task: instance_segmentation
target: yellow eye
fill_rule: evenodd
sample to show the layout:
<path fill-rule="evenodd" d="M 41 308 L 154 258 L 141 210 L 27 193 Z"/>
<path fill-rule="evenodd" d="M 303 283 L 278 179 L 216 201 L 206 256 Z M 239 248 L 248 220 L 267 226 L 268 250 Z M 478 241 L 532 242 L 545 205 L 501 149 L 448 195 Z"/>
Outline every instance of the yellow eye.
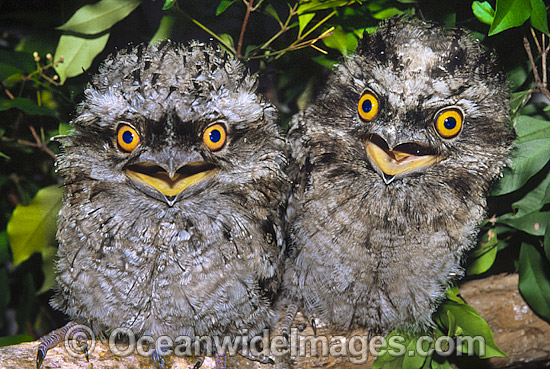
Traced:
<path fill-rule="evenodd" d="M 360 98 L 358 105 L 358 112 L 360 116 L 363 120 L 369 121 L 375 118 L 378 112 L 379 108 L 379 103 L 377 97 L 371 93 L 367 92 Z"/>
<path fill-rule="evenodd" d="M 117 142 L 121 150 L 125 152 L 130 152 L 140 143 L 140 138 L 136 130 L 130 126 L 126 125 L 122 125 L 118 128 L 117 135 Z"/>
<path fill-rule="evenodd" d="M 446 108 L 441 110 L 436 114 L 435 121 L 435 126 L 436 130 L 441 137 L 446 139 L 450 139 L 456 137 L 460 132 L 462 128 L 463 118 L 463 114 L 461 110 L 457 108 Z"/>
<path fill-rule="evenodd" d="M 226 140 L 226 130 L 222 124 L 214 124 L 206 129 L 203 134 L 203 141 L 208 148 L 213 151 L 216 151 L 222 148 Z"/>

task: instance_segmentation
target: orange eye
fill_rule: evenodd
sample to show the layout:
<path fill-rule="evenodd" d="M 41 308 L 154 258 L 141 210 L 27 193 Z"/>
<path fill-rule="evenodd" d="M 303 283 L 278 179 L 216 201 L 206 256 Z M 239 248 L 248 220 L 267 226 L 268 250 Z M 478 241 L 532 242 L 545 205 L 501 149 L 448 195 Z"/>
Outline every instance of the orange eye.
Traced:
<path fill-rule="evenodd" d="M 367 92 L 360 98 L 358 105 L 358 112 L 360 116 L 363 120 L 369 121 L 375 118 L 379 110 L 379 103 L 377 97 L 371 93 Z"/>
<path fill-rule="evenodd" d="M 117 142 L 121 150 L 125 152 L 130 152 L 138 145 L 140 141 L 140 137 L 135 129 L 128 125 L 122 125 L 118 128 L 117 135 Z"/>
<path fill-rule="evenodd" d="M 434 122 L 436 130 L 441 137 L 445 139 L 450 139 L 456 137 L 460 132 L 462 128 L 463 118 L 463 114 L 461 110 L 457 108 L 444 108 L 437 113 L 435 117 L 435 122 Z"/>
<path fill-rule="evenodd" d="M 213 151 L 216 151 L 222 148 L 226 140 L 226 130 L 222 124 L 214 124 L 206 129 L 203 134 L 203 141 L 208 148 Z"/>

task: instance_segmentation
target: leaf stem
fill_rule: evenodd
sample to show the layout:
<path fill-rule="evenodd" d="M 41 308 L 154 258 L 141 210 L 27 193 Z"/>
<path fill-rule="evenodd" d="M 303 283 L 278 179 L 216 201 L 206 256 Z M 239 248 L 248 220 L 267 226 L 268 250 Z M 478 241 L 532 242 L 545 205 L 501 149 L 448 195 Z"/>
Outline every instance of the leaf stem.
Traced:
<path fill-rule="evenodd" d="M 236 52 L 234 48 L 226 42 L 218 35 L 207 27 L 202 24 L 197 20 L 190 16 L 185 12 L 182 10 L 178 8 L 177 10 L 188 19 L 213 37 L 219 42 L 228 50 L 234 55 L 236 55 Z"/>
<path fill-rule="evenodd" d="M 297 4 L 298 6 L 297 2 L 293 7 L 289 9 L 289 14 L 284 24 L 281 24 L 281 27 L 279 31 L 265 43 L 260 47 L 260 51 L 265 49 L 276 39 L 289 29 L 288 26 L 289 23 L 292 18 L 296 14 Z"/>

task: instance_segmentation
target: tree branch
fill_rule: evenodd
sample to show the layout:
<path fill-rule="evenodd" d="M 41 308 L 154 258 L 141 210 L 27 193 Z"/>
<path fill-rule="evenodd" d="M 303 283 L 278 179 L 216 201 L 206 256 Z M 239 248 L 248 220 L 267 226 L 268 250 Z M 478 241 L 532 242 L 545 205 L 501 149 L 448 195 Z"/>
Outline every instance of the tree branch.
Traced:
<path fill-rule="evenodd" d="M 530 44 L 527 36 L 523 36 L 523 44 L 529 60 L 529 62 L 532 68 L 533 74 L 537 88 L 549 101 L 550 99 L 550 92 L 548 89 L 546 82 L 547 77 L 546 66 L 546 61 L 548 49 L 544 44 L 545 40 L 543 37 L 543 43 L 542 48 L 539 44 L 535 34 L 533 32 L 533 36 L 535 40 L 538 50 L 540 50 L 542 59 L 543 79 L 541 79 L 537 66 L 534 59 Z"/>
<path fill-rule="evenodd" d="M 239 38 L 238 43 L 236 54 L 236 57 L 239 58 L 242 56 L 242 46 L 245 32 L 249 17 L 253 7 L 253 0 L 243 0 L 247 7 L 245 15 L 243 21 Z"/>
<path fill-rule="evenodd" d="M 483 279 L 467 281 L 460 285 L 461 296 L 484 317 L 495 334 L 495 341 L 500 348 L 508 354 L 508 358 L 493 358 L 481 361 L 474 358 L 465 358 L 462 363 L 457 363 L 456 368 L 486 367 L 497 368 L 534 368 L 547 367 L 550 362 L 550 325 L 535 315 L 526 304 L 518 290 L 518 274 L 500 274 Z M 135 368 L 152 367 L 151 358 L 134 355 L 119 358 L 110 352 L 108 345 L 97 342 L 95 349 L 90 354 L 89 363 L 83 358 L 72 358 L 61 344 L 49 351 L 44 361 L 43 367 L 84 368 L 104 369 L 109 368 Z M 239 356 L 227 358 L 230 362 L 228 367 L 256 369 L 311 368 L 316 367 L 347 369 L 361 369 L 372 368 L 373 357 L 363 364 L 352 364 L 348 357 L 341 357 L 317 355 L 297 358 L 293 364 L 283 358 L 276 358 L 276 365 L 262 364 L 248 360 Z M 38 341 L 0 348 L 0 363 L 3 368 L 35 369 L 35 361 Z M 196 361 L 172 356 L 166 358 L 167 367 L 176 368 L 192 368 Z M 313 335 L 312 329 L 300 313 L 293 326 L 303 323 L 307 323 L 307 327 L 300 335 Z M 317 328 L 317 337 L 333 337 L 339 333 L 329 331 L 322 326 Z M 215 367 L 215 359 L 206 357 L 200 369 L 211 369 Z M 356 330 L 348 334 L 366 336 L 366 330 Z M 91 340 L 87 346 L 91 347 Z"/>

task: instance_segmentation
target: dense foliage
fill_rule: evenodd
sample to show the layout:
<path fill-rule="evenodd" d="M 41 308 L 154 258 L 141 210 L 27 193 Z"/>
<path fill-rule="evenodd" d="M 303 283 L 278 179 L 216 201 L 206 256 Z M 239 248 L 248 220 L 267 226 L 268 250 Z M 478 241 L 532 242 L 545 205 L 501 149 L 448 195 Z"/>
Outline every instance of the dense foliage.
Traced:
<path fill-rule="evenodd" d="M 70 131 L 69 122 L 86 83 L 87 71 L 94 72 L 100 60 L 115 49 L 123 47 L 129 42 L 151 42 L 168 37 L 185 42 L 191 39 L 213 40 L 261 74 L 261 89 L 280 109 L 284 129 L 291 115 L 306 106 L 322 83 L 327 71 L 344 56 L 353 52 L 364 32 L 372 32 L 381 19 L 400 15 L 413 16 L 451 26 L 465 27 L 499 55 L 513 90 L 511 105 L 517 137 L 512 162 L 493 189 L 489 217 L 482 226 L 478 246 L 469 256 L 467 274 L 471 278 L 504 271 L 519 271 L 519 288 L 528 305 L 543 319 L 550 321 L 550 229 L 550 170 L 550 117 L 547 56 L 550 49 L 547 5 L 541 0 L 451 1 L 391 0 L 211 0 L 198 2 L 183 0 L 150 1 L 146 0 L 54 1 L 0 1 L 0 110 L 0 290 L 0 343 L 5 345 L 34 339 L 63 323 L 63 319 L 47 305 L 54 285 L 55 227 L 62 192 L 53 165 L 58 146 L 51 138 Z M 489 348 L 481 358 L 504 355 L 494 343 L 490 329 L 483 319 L 459 297 L 457 287 L 447 290 L 447 298 L 434 318 L 438 324 L 433 336 L 483 335 Z M 374 367 L 449 368 L 453 358 L 434 356 L 397 357 L 381 354 Z M 415 347 L 417 337 L 409 337 L 408 347 Z"/>

